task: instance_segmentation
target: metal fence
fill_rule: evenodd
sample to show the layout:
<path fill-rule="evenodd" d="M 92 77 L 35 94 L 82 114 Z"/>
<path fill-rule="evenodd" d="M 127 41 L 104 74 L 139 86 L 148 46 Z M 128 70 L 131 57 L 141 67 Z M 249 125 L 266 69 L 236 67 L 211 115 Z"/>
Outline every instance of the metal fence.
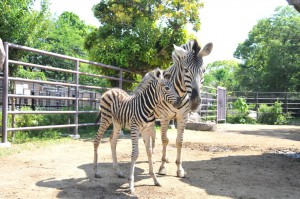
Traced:
<path fill-rule="evenodd" d="M 226 121 L 226 89 L 222 87 L 217 87 L 217 88 L 205 86 L 202 87 L 201 96 L 201 107 L 198 111 L 198 115 L 199 114 L 202 121 L 213 121 L 217 122 Z"/>
<path fill-rule="evenodd" d="M 79 83 L 79 77 L 83 75 L 112 80 L 115 80 L 119 82 L 119 87 L 122 88 L 122 82 L 135 82 L 127 79 L 123 79 L 122 74 L 124 72 L 132 72 L 132 71 L 120 68 L 86 60 L 54 53 L 14 44 L 10 43 L 4 42 L 4 47 L 6 54 L 2 78 L 0 75 L 0 81 L 3 81 L 2 88 L 2 143 L 7 143 L 7 132 L 48 129 L 61 128 L 74 128 L 74 132 L 78 137 L 78 127 L 96 125 L 93 123 L 78 123 L 78 114 L 89 113 L 96 113 L 99 111 L 79 111 L 79 106 L 80 102 L 88 101 L 90 103 L 94 102 L 96 108 L 97 96 L 90 93 L 88 96 L 82 95 L 82 90 L 87 89 L 105 90 L 108 88 L 90 85 L 83 85 Z M 72 124 L 56 125 L 43 126 L 8 128 L 8 114 L 14 115 L 19 114 L 74 114 L 74 121 Z M 49 71 L 56 71 L 62 73 L 73 74 L 73 82 L 47 81 L 28 79 L 17 77 L 9 77 L 9 67 L 13 64 L 16 66 L 24 66 L 42 69 Z M 32 52 L 44 56 L 48 56 L 73 62 L 74 66 L 74 69 L 64 69 L 56 67 L 23 62 L 9 59 L 9 50 L 11 49 Z M 64 90 L 64 95 L 57 95 L 58 92 L 50 92 L 46 95 L 24 94 L 20 94 L 15 92 L 9 92 L 9 85 L 13 82 L 19 82 L 38 85 L 44 85 L 69 89 L 69 91 Z M 52 100 L 59 102 L 65 101 L 73 106 L 73 110 L 52 110 L 52 109 L 37 111 L 16 111 L 14 106 L 15 104 L 14 99 L 21 99 L 26 102 L 27 105 L 36 105 L 39 103 L 46 103 Z M 79 68 L 81 63 L 88 64 L 95 67 L 100 67 L 119 71 L 119 77 L 113 77 L 80 72 Z M 31 88 L 27 90 L 35 90 Z"/>
<path fill-rule="evenodd" d="M 93 123 L 79 123 L 78 118 L 78 114 L 93 114 L 98 113 L 97 109 L 101 93 L 109 88 L 92 85 L 79 84 L 79 77 L 84 75 L 118 81 L 121 89 L 123 82 L 135 82 L 131 80 L 123 79 L 122 72 L 133 72 L 128 70 L 95 62 L 93 62 L 77 58 L 49 52 L 5 42 L 4 46 L 6 54 L 2 77 L 0 73 L 0 93 L 2 97 L 2 107 L 0 96 L 0 109 L 2 108 L 2 144 L 8 143 L 7 137 L 8 132 L 23 131 L 48 129 L 73 128 L 75 136 L 78 136 L 78 127 L 93 126 L 97 124 Z M 203 120 L 225 121 L 226 90 L 223 88 L 203 87 L 202 92 L 202 105 L 198 112 Z M 14 127 L 13 123 L 14 119 L 10 128 L 8 126 L 8 115 L 11 115 L 13 119 L 15 115 L 23 115 L 25 114 L 63 114 L 72 115 L 74 119 L 71 123 L 69 119 L 68 124 L 41 126 Z M 70 74 L 74 77 L 72 82 L 63 82 L 60 80 L 49 79 L 45 80 L 28 79 L 9 76 L 9 69 L 11 65 L 31 67 L 48 71 L 55 71 Z M 70 61 L 74 64 L 74 69 L 65 69 L 52 66 L 48 66 L 14 60 L 9 60 L 9 49 L 26 51 L 37 54 L 41 56 L 47 56 Z M 81 63 L 90 65 L 94 67 L 99 67 L 119 71 L 119 77 L 112 77 L 81 72 L 79 71 Z M 93 107 L 94 110 L 85 111 L 87 110 L 80 111 L 78 107 L 86 107 L 84 106 Z M 33 111 L 22 111 L 20 107 L 30 106 Z M 13 83 L 20 89 L 15 89 L 10 92 L 9 87 Z M 61 107 L 66 107 L 66 110 L 62 110 Z"/>
<path fill-rule="evenodd" d="M 282 107 L 284 112 L 290 112 L 292 115 L 300 117 L 300 92 L 231 92 L 228 96 L 227 102 L 228 104 L 228 108 L 231 109 L 233 105 L 231 104 L 235 101 L 240 97 L 244 98 L 251 109 L 256 111 L 259 107 L 262 104 L 273 105 L 277 100 L 282 103 Z"/>

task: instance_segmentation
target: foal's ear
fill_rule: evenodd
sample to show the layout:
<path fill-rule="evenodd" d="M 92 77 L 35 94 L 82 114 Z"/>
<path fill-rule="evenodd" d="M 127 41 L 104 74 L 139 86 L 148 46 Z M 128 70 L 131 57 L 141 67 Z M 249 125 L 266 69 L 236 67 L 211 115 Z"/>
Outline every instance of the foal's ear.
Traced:
<path fill-rule="evenodd" d="M 159 69 L 155 69 L 154 71 L 154 75 L 156 79 L 160 80 L 163 79 L 163 71 Z"/>
<path fill-rule="evenodd" d="M 163 73 L 163 78 L 167 80 L 169 80 L 171 78 L 171 74 L 165 71 Z"/>

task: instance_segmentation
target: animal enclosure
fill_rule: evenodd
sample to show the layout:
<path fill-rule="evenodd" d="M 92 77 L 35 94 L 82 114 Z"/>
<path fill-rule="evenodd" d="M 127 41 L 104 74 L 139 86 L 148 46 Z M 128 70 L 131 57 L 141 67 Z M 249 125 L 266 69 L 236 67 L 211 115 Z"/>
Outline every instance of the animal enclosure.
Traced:
<path fill-rule="evenodd" d="M 103 92 L 110 88 L 81 83 L 81 79 L 86 76 L 93 77 L 100 79 L 116 81 L 121 89 L 124 82 L 135 82 L 122 77 L 124 72 L 133 72 L 126 69 L 86 60 L 27 47 L 5 42 L 5 48 L 6 56 L 2 74 L 0 72 L 0 109 L 2 112 L 2 143 L 7 143 L 7 132 L 63 128 L 73 129 L 74 136 L 78 136 L 78 128 L 88 126 L 94 126 L 94 123 L 83 123 L 78 120 L 78 114 L 94 114 L 98 113 L 99 98 Z M 70 119 L 66 124 L 42 126 L 14 127 L 14 116 L 25 114 L 66 114 L 74 119 Z M 217 89 L 209 87 L 204 87 L 202 95 L 203 99 L 203 107 L 200 112 L 202 120 L 210 120 L 219 121 L 219 117 L 217 111 L 219 103 L 218 99 Z M 59 60 L 64 60 L 69 67 L 69 69 L 59 65 L 43 65 L 16 60 L 9 59 L 10 50 L 19 51 L 23 51 L 37 55 L 41 58 L 46 57 Z M 32 69 L 32 71 L 38 72 L 42 70 L 48 73 L 59 73 L 64 75 L 72 77 L 67 80 L 46 78 L 46 80 L 36 79 L 32 79 L 17 77 L 10 75 L 9 70 L 13 67 L 27 67 Z M 119 77 L 104 76 L 99 74 L 93 74 L 84 72 L 80 69 L 84 65 L 88 65 L 95 68 L 104 68 L 108 70 L 118 71 Z M 8 115 L 12 115 L 12 122 L 11 127 L 8 126 Z M 21 111 L 21 107 L 31 107 L 32 111 Z M 222 110 L 225 111 L 226 103 L 223 97 Z M 89 107 L 89 110 L 80 110 L 86 107 Z M 15 89 L 11 89 L 13 84 Z"/>

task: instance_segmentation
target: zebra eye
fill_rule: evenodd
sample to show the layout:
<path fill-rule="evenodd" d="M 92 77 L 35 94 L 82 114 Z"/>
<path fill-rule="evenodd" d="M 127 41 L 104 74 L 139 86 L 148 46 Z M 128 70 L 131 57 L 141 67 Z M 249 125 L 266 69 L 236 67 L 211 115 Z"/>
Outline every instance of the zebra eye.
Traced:
<path fill-rule="evenodd" d="M 167 91 L 171 89 L 169 88 L 171 87 L 165 86 L 165 90 L 167 90 Z"/>

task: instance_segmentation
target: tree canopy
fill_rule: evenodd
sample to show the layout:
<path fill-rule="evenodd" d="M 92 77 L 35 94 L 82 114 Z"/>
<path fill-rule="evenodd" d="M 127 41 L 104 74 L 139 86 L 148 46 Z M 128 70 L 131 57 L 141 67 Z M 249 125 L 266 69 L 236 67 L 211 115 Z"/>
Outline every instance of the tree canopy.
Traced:
<path fill-rule="evenodd" d="M 95 17 L 101 22 L 101 26 L 89 34 L 85 42 L 85 47 L 89 53 L 90 59 L 103 63 L 130 69 L 138 73 L 144 74 L 150 70 L 157 67 L 164 68 L 170 64 L 171 56 L 171 52 L 173 49 L 173 44 L 184 44 L 189 36 L 186 30 L 186 25 L 190 24 L 195 31 L 200 30 L 199 9 L 204 5 L 196 0 L 192 0 L 188 2 L 184 0 L 178 0 L 174 1 L 168 0 L 127 0 L 123 1 L 111 0 L 105 0 L 95 5 L 93 9 Z M 114 71 L 104 70 L 102 72 L 107 75 L 117 75 Z M 134 79 L 137 74 L 127 73 L 124 77 Z"/>
<path fill-rule="evenodd" d="M 8 42 L 32 47 L 36 47 L 37 42 L 42 40 L 47 36 L 49 29 L 51 23 L 50 18 L 49 6 L 48 1 L 41 1 L 40 10 L 34 10 L 34 0 L 2 0 L 0 3 L 0 36 L 2 40 Z M 24 53 L 20 53 L 19 51 L 11 50 L 9 55 L 10 59 L 14 59 L 16 60 L 24 58 Z M 17 67 L 12 67 L 10 71 L 11 75 L 17 71 Z"/>
<path fill-rule="evenodd" d="M 222 60 L 220 61 L 216 61 L 207 65 L 206 69 L 206 73 L 204 77 L 204 85 L 216 87 L 219 86 L 225 87 L 226 89 L 230 91 L 234 91 L 239 89 L 239 87 L 238 83 L 235 78 L 235 74 L 238 69 L 238 62 L 234 60 Z"/>
<path fill-rule="evenodd" d="M 277 8 L 271 17 L 259 20 L 258 22 L 249 33 L 248 38 L 244 42 L 239 45 L 234 54 L 235 57 L 242 60 L 237 76 L 244 89 L 249 91 L 253 90 L 258 91 L 300 91 L 300 36 L 300 15 L 292 7 L 287 6 Z"/>

